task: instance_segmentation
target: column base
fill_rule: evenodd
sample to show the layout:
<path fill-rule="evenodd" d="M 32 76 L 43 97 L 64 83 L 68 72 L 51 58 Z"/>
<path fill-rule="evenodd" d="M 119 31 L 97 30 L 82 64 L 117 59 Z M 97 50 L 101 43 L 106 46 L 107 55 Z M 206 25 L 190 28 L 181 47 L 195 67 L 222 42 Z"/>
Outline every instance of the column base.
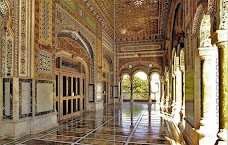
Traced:
<path fill-rule="evenodd" d="M 134 98 L 130 99 L 130 103 L 134 103 L 134 99 L 132 99 Z"/>
<path fill-rule="evenodd" d="M 228 139 L 227 141 L 227 136 L 228 134 L 227 129 L 222 129 L 224 130 L 220 129 L 219 133 L 217 135 L 218 139 L 219 137 L 219 142 L 223 142 L 223 141 L 227 143 Z"/>
<path fill-rule="evenodd" d="M 119 98 L 119 103 L 122 104 L 123 104 L 123 99 L 121 98 Z"/>
<path fill-rule="evenodd" d="M 201 129 L 197 130 L 198 135 L 199 133 L 199 145 L 214 145 L 216 142 L 217 140 L 216 131 L 217 133 L 216 128 L 214 128 L 210 127 L 214 125 L 211 124 L 211 126 L 200 126 L 200 128 Z"/>
<path fill-rule="evenodd" d="M 52 128 L 58 126 L 57 119 L 57 115 L 54 111 L 54 113 L 47 114 L 33 117 L 30 117 L 22 119 L 16 121 L 10 120 L 5 120 L 0 122 L 0 126 L 3 128 L 0 130 L 0 136 L 1 134 L 8 138 L 17 139 L 25 136 L 31 134 L 35 134 Z"/>
<path fill-rule="evenodd" d="M 180 114 L 180 109 L 175 109 L 174 111 L 174 115 L 173 119 L 174 117 L 174 121 L 177 125 L 181 120 L 180 117 L 181 119 Z"/>
<path fill-rule="evenodd" d="M 228 144 L 227 141 L 217 141 L 216 145 L 227 145 Z"/>
<path fill-rule="evenodd" d="M 151 106 L 152 104 L 152 100 L 149 99 L 148 102 L 148 106 Z"/>
<path fill-rule="evenodd" d="M 100 101 L 96 102 L 90 102 L 88 107 L 88 111 L 98 111 L 103 109 L 104 108 L 103 101 Z"/>

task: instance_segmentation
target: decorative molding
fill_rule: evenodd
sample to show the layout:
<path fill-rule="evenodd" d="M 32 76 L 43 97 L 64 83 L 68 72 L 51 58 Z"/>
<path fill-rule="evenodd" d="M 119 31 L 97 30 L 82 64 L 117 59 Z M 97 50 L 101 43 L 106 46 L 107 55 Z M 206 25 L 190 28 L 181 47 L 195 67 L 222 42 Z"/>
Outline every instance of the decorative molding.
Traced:
<path fill-rule="evenodd" d="M 74 0 L 60 0 L 60 2 L 64 4 L 67 8 L 73 12 L 77 11 L 76 10 L 76 1 Z"/>
<path fill-rule="evenodd" d="M 135 51 L 150 51 L 157 50 L 161 49 L 161 45 L 144 45 L 140 46 L 124 46 L 119 49 L 124 52 Z"/>
<path fill-rule="evenodd" d="M 139 53 L 135 52 L 123 53 L 118 53 L 118 58 L 136 58 L 140 57 L 138 58 L 142 57 L 140 58 L 145 57 L 149 57 L 162 56 L 163 58 L 164 54 L 164 51 L 155 51 L 153 52 L 149 51 L 151 52 L 146 51 L 144 52 L 137 52 Z"/>
<path fill-rule="evenodd" d="M 67 60 L 62 59 L 62 61 L 61 65 L 63 68 L 72 69 L 78 71 L 79 71 L 79 64 L 74 62 L 71 62 Z"/>
<path fill-rule="evenodd" d="M 199 33 L 199 29 L 198 28 L 200 27 L 200 23 L 202 19 L 205 12 L 204 13 L 204 9 L 203 5 L 200 5 L 197 9 L 195 14 L 194 17 L 192 28 L 192 35 L 195 36 Z"/>
<path fill-rule="evenodd" d="M 52 6 L 52 2 L 53 4 L 52 0 L 40 0 L 39 3 L 39 43 L 46 46 L 52 46 L 52 10 L 53 12 Z"/>
<path fill-rule="evenodd" d="M 30 21 L 29 16 L 28 18 L 29 11 L 29 7 L 27 2 L 29 2 L 26 0 L 21 0 L 20 3 L 20 13 L 19 22 L 20 20 L 19 27 L 19 41 L 20 39 L 19 46 L 19 76 L 27 76 L 28 74 L 27 70 L 28 68 L 28 50 L 29 38 L 28 34 L 29 28 L 28 21 Z"/>
<path fill-rule="evenodd" d="M 221 0 L 220 3 L 220 20 L 219 29 L 222 30 L 228 30 L 228 1 L 226 0 Z"/>
<path fill-rule="evenodd" d="M 223 42 L 224 42 L 228 41 L 228 30 L 217 30 L 217 31 L 213 33 L 210 37 L 211 38 L 212 44 Z"/>
<path fill-rule="evenodd" d="M 153 64 L 152 65 L 157 67 L 161 69 L 159 70 L 162 70 L 163 64 L 163 58 L 162 56 L 160 57 L 147 57 L 139 58 L 141 57 L 135 58 L 120 58 L 118 59 L 120 71 L 121 70 L 124 68 L 127 68 L 129 63 L 133 64 L 134 62 L 135 64 L 136 65 L 141 65 L 146 63 L 144 62 L 148 62 L 148 63 L 147 67 L 149 64 Z"/>
<path fill-rule="evenodd" d="M 7 35 L 6 40 L 6 70 L 5 74 L 8 76 L 13 76 L 13 62 L 14 64 L 13 59 L 14 61 L 13 55 L 14 57 L 13 48 L 14 48 L 13 37 L 11 36 L 8 37 Z"/>
<path fill-rule="evenodd" d="M 58 34 L 65 30 L 76 31 L 74 32 L 79 32 L 87 39 L 90 44 L 92 48 L 95 48 L 96 44 L 96 37 L 92 34 L 94 33 L 92 33 L 82 25 L 72 16 L 68 13 L 62 8 L 58 5 L 57 4 L 56 10 L 59 15 L 61 15 L 62 21 L 63 22 L 57 21 L 56 24 L 56 34 Z"/>
<path fill-rule="evenodd" d="M 102 52 L 98 50 L 100 50 L 102 46 L 99 47 L 99 43 L 101 46 L 101 43 L 96 42 L 98 43 L 95 48 L 96 48 L 94 52 L 94 50 L 89 42 L 86 38 L 86 37 L 81 34 L 80 32 L 69 30 L 62 30 L 62 31 L 58 33 L 58 37 L 67 37 L 75 41 L 83 47 L 88 55 L 90 59 L 90 83 L 94 83 L 95 75 L 94 76 L 95 70 L 95 65 L 99 65 L 99 62 L 101 66 L 102 65 L 98 59 L 99 59 L 99 57 L 94 58 L 96 53 L 96 57 L 98 55 L 97 51 L 100 52 L 99 54 L 101 54 L 101 53 Z M 101 58 L 102 55 L 100 56 L 100 60 Z"/>
<path fill-rule="evenodd" d="M 7 0 L 2 0 L 0 3 L 0 14 L 3 18 L 1 21 L 2 26 L 0 27 L 2 28 L 0 34 L 1 32 L 1 62 L 2 60 L 1 67 L 1 76 L 14 76 L 14 68 L 18 67 L 16 63 L 14 63 L 14 57 L 17 57 L 17 55 L 14 55 L 17 53 L 17 49 L 14 49 L 14 42 L 16 43 L 17 41 L 18 40 L 14 41 L 16 36 L 14 38 L 13 25 L 14 15 L 12 15 L 13 11 L 13 8 L 10 6 L 14 4 L 15 3 L 11 3 Z M 7 29 L 2 29 L 5 28 Z M 16 61 L 17 63 L 17 60 Z"/>
<path fill-rule="evenodd" d="M 11 5 L 15 6 L 13 7 L 12 8 L 12 14 L 15 14 L 13 15 L 12 15 L 13 23 L 14 43 L 14 76 L 16 76 L 17 77 L 19 73 L 18 70 L 19 72 L 19 39 L 20 41 L 19 36 L 19 1 L 15 1 L 11 0 Z"/>
<path fill-rule="evenodd" d="M 0 11 L 2 16 L 5 17 L 7 16 L 8 10 L 7 6 L 4 0 L 3 0 L 1 1 L 0 2 Z"/>
<path fill-rule="evenodd" d="M 210 15 L 211 15 L 216 12 L 216 0 L 208 0 L 208 10 L 207 14 Z"/>

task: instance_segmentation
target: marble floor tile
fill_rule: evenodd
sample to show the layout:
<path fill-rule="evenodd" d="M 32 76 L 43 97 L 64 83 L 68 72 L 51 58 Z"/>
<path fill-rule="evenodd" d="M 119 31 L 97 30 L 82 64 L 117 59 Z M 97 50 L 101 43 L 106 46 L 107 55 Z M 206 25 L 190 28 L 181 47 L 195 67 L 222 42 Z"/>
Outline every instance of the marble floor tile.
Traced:
<path fill-rule="evenodd" d="M 182 139 L 172 125 L 171 126 L 172 122 L 162 115 L 160 114 L 160 110 L 158 106 L 154 105 L 150 107 L 145 103 L 134 103 L 133 105 L 129 103 L 124 103 L 121 105 L 117 106 L 110 105 L 103 108 L 105 109 L 100 111 L 94 112 L 89 112 L 85 113 L 80 117 L 73 118 L 59 122 L 59 126 L 50 130 L 43 132 L 38 135 L 34 135 L 30 137 L 9 143 L 10 144 L 20 144 L 20 143 L 28 145 L 53 145 L 76 144 L 111 145 L 145 145 L 149 144 L 152 145 L 154 144 L 167 145 L 171 144 L 171 140 L 180 144 L 182 144 Z M 6 145 L 8 144 L 4 142 Z"/>

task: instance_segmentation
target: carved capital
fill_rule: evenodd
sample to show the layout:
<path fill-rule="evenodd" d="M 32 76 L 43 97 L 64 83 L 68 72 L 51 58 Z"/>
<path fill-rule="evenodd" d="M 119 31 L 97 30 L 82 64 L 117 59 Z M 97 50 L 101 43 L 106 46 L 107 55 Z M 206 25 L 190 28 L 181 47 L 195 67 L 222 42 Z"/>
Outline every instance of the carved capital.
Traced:
<path fill-rule="evenodd" d="M 217 52 L 217 47 L 202 47 L 198 48 L 199 50 L 199 54 L 201 59 L 205 59 L 207 57 L 213 57 L 217 55 L 218 51 Z"/>
<path fill-rule="evenodd" d="M 218 30 L 215 32 L 210 36 L 212 44 L 217 44 L 218 46 L 218 43 L 226 41 L 228 41 L 228 30 Z"/>

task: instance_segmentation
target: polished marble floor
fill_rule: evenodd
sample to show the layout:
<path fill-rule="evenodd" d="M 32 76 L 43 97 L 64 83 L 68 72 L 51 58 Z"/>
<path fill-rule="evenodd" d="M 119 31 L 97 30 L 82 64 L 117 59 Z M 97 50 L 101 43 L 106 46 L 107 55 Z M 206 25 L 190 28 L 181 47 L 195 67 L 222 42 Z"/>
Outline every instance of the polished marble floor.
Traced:
<path fill-rule="evenodd" d="M 6 143 L 7 144 L 15 144 L 38 145 L 52 145 L 75 144 L 82 144 L 105 145 L 145 145 L 149 144 L 156 145 L 184 144 L 184 142 L 170 119 L 165 115 L 160 112 L 159 105 L 155 104 L 149 106 L 145 103 L 134 103 L 133 105 L 129 103 L 125 103 L 122 105 L 113 105 L 106 107 L 101 111 L 85 113 L 83 116 L 62 122 L 58 127 L 52 129 L 39 134 L 24 138 L 19 140 Z"/>

